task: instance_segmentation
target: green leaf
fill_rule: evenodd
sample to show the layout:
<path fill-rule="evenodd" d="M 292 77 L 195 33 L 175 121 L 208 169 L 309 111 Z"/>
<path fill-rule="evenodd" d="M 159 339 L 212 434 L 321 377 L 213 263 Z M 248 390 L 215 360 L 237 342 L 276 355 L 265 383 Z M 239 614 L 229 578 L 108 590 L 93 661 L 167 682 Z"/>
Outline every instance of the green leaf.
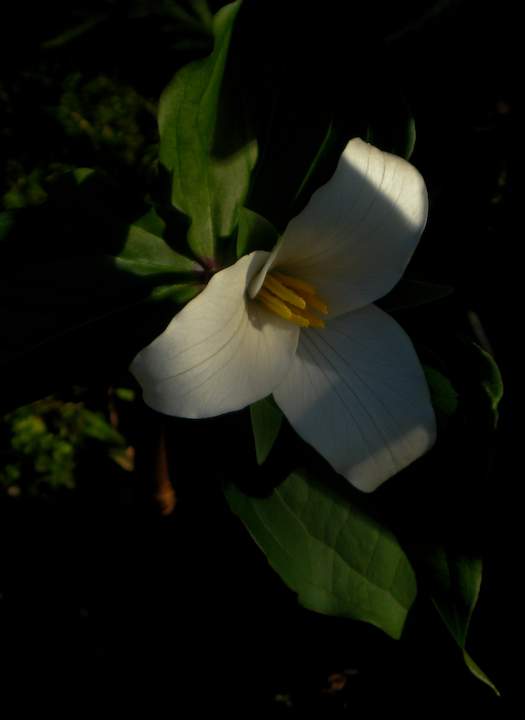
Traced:
<path fill-rule="evenodd" d="M 493 689 L 495 693 L 499 696 L 500 694 L 498 690 L 483 671 L 479 667 L 472 659 L 467 652 L 463 649 L 463 658 L 467 667 L 473 675 Z"/>
<path fill-rule="evenodd" d="M 389 293 L 374 303 L 386 312 L 390 313 L 399 310 L 413 307 L 446 297 L 453 292 L 453 288 L 438 284 L 424 281 L 403 278 L 397 284 Z"/>
<path fill-rule="evenodd" d="M 483 349 L 474 343 L 471 343 L 473 350 L 479 354 L 479 360 L 478 362 L 481 385 L 485 394 L 490 413 L 492 418 L 493 426 L 495 429 L 498 419 L 498 405 L 503 396 L 503 381 L 498 367 L 493 358 Z"/>
<path fill-rule="evenodd" d="M 465 648 L 469 623 L 479 595 L 482 575 L 482 561 L 479 556 L 463 553 L 457 546 L 451 545 L 447 547 L 443 546 L 439 547 L 433 547 L 430 552 L 422 552 L 421 556 L 426 564 L 426 572 L 432 575 L 432 591 L 431 598 L 434 605 L 449 631 L 461 650 L 465 662 L 469 670 L 479 679 L 490 687 L 499 695 L 498 691 L 491 681 L 466 652 Z"/>
<path fill-rule="evenodd" d="M 459 596 L 455 603 L 451 605 L 449 597 L 433 596 L 432 600 L 440 616 L 461 649 L 465 663 L 472 674 L 490 687 L 499 695 L 499 692 L 487 676 L 472 659 L 466 651 L 465 647 L 468 628 L 473 610 L 478 597 L 481 583 L 482 565 L 480 557 L 471 559 L 460 558 L 459 562 L 453 558 L 452 564 L 443 558 L 443 566 L 439 574 L 443 585 L 450 592 L 457 592 Z"/>
<path fill-rule="evenodd" d="M 257 463 L 260 465 L 265 461 L 278 435 L 282 422 L 282 413 L 280 410 L 270 398 L 265 398 L 249 406 L 256 451 Z"/>
<path fill-rule="evenodd" d="M 213 29 L 215 40 L 213 53 L 208 57 L 185 66 L 176 74 L 161 96 L 159 108 L 159 123 L 160 137 L 159 162 L 168 175 L 170 187 L 170 201 L 190 218 L 191 224 L 188 233 L 188 244 L 199 259 L 214 258 L 219 252 L 218 239 L 231 236 L 237 221 L 237 211 L 246 197 L 251 172 L 256 161 L 257 149 L 243 109 L 241 93 L 235 91 L 225 73 L 226 64 L 234 20 L 241 6 L 241 0 L 222 7 L 214 18 Z"/>
<path fill-rule="evenodd" d="M 237 240 L 237 256 L 240 257 L 250 253 L 255 250 L 260 250 L 271 251 L 278 240 L 278 234 L 274 227 L 264 218 L 253 211 L 243 207 L 239 211 L 239 226 Z"/>
<path fill-rule="evenodd" d="M 427 365 L 423 365 L 426 380 L 430 391 L 432 403 L 438 423 L 438 427 L 446 426 L 448 420 L 454 413 L 458 406 L 458 395 L 451 383 L 442 373 Z"/>
<path fill-rule="evenodd" d="M 371 504 L 356 491 L 351 502 L 302 469 L 290 474 L 267 498 L 249 497 L 232 483 L 225 487 L 226 496 L 234 513 L 239 516 L 284 582 L 297 593 L 300 604 L 320 613 L 365 621 L 377 626 L 394 638 L 400 637 L 407 612 L 415 598 L 416 588 L 414 573 L 405 555 L 393 534 L 374 517 Z"/>
<path fill-rule="evenodd" d="M 172 273 L 191 274 L 195 264 L 190 260 L 174 251 L 163 238 L 151 233 L 134 223 L 129 226 L 125 244 L 123 248 L 116 258 L 117 266 L 125 269 L 129 272 L 133 272 L 137 276 L 143 276 L 156 273 Z M 148 215 L 156 211 L 152 210 Z"/>

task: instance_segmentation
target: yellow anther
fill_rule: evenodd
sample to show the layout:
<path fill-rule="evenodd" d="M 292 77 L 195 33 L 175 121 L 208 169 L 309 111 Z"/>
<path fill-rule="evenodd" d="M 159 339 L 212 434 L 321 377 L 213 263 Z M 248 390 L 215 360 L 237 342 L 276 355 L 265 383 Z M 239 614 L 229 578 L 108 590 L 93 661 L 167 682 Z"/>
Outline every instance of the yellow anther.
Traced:
<path fill-rule="evenodd" d="M 307 310 L 300 310 L 301 314 L 308 324 L 313 327 L 320 328 L 325 328 L 325 322 L 320 318 Z"/>
<path fill-rule="evenodd" d="M 311 294 L 305 292 L 301 292 L 301 296 L 305 301 L 307 306 L 324 314 L 328 314 L 328 306 L 323 301 Z"/>
<path fill-rule="evenodd" d="M 326 327 L 324 321 L 307 309 L 309 307 L 324 314 L 328 314 L 328 307 L 324 302 L 315 296 L 318 291 L 309 283 L 274 272 L 273 275 L 267 274 L 262 287 L 256 297 L 269 309 L 281 317 L 302 327 L 312 326 L 318 328 Z"/>
<path fill-rule="evenodd" d="M 272 276 L 268 274 L 265 279 L 263 284 L 272 294 L 294 306 L 302 309 L 306 307 L 306 302 L 304 299 L 288 288 Z"/>
<path fill-rule="evenodd" d="M 302 327 L 308 327 L 310 324 L 309 320 L 302 314 L 308 311 L 303 310 L 299 310 L 297 314 L 292 313 L 288 320 Z"/>
<path fill-rule="evenodd" d="M 292 317 L 292 311 L 284 303 L 263 288 L 262 287 L 257 295 L 257 299 L 261 301 L 271 310 L 276 313 L 281 317 L 288 320 Z"/>
<path fill-rule="evenodd" d="M 308 283 L 304 281 L 284 275 L 276 271 L 273 271 L 273 276 L 285 286 L 293 289 L 299 292 L 302 297 L 303 292 L 309 293 L 311 295 L 316 295 L 317 291 L 315 287 Z"/>

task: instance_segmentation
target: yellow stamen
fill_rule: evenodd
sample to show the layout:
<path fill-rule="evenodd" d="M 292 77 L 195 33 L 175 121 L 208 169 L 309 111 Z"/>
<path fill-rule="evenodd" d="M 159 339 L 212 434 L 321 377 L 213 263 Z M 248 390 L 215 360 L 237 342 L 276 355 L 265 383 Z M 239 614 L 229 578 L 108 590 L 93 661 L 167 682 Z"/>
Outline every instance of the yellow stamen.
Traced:
<path fill-rule="evenodd" d="M 302 309 L 306 307 L 306 301 L 301 297 L 283 285 L 281 282 L 270 275 L 267 275 L 263 284 L 271 293 L 280 299 L 289 303 L 294 306 Z"/>
<path fill-rule="evenodd" d="M 284 275 L 274 270 L 273 274 L 276 279 L 280 281 L 280 283 L 297 291 L 302 295 L 303 292 L 309 293 L 311 295 L 316 295 L 317 291 L 315 287 L 308 283 L 304 281 Z"/>
<path fill-rule="evenodd" d="M 307 321 L 310 326 L 318 328 L 325 328 L 325 322 L 320 318 L 307 310 L 304 309 L 299 311 L 304 319 Z"/>
<path fill-rule="evenodd" d="M 271 310 L 276 313 L 281 317 L 288 320 L 292 315 L 292 311 L 280 300 L 268 292 L 262 287 L 257 295 L 257 299 L 261 301 Z"/>
<path fill-rule="evenodd" d="M 328 314 L 328 306 L 323 301 L 311 294 L 305 292 L 301 292 L 301 296 L 305 301 L 307 306 L 324 314 Z"/>
<path fill-rule="evenodd" d="M 302 314 L 308 311 L 302 310 L 298 310 L 298 314 L 292 313 L 288 320 L 302 327 L 308 327 L 310 324 L 309 320 Z"/>
<path fill-rule="evenodd" d="M 326 327 L 324 321 L 307 309 L 308 306 L 313 309 L 324 314 L 328 314 L 328 307 L 323 301 L 316 297 L 317 291 L 310 283 L 283 275 L 274 271 L 273 275 L 267 274 L 262 287 L 256 297 L 269 309 L 281 317 L 302 327 L 312 326 L 318 328 Z"/>

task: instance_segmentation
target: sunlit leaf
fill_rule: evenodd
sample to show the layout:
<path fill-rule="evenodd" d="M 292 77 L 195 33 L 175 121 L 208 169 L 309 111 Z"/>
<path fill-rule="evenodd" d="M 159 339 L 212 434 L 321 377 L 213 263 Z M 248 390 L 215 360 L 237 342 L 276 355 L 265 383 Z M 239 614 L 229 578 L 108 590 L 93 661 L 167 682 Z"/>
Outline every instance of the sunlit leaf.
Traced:
<path fill-rule="evenodd" d="M 298 594 L 298 601 L 307 608 L 325 614 L 365 621 L 376 625 L 395 638 L 400 637 L 407 612 L 416 596 L 416 584 L 412 568 L 396 539 L 371 513 L 371 506 L 356 492 L 352 503 L 316 480 L 307 471 L 297 470 L 274 489 L 270 496 L 262 498 L 248 496 L 232 483 L 226 487 L 226 496 L 233 510 L 245 524 L 257 543 L 266 554 L 269 562 L 289 587 Z"/>
<path fill-rule="evenodd" d="M 191 223 L 188 232 L 188 244 L 198 258 L 213 258 L 217 252 L 217 239 L 231 235 L 237 220 L 237 210 L 242 204 L 247 193 L 250 174 L 256 159 L 257 149 L 242 108 L 242 97 L 234 91 L 224 76 L 233 24 L 242 2 L 238 0 L 221 8 L 214 18 L 213 25 L 215 40 L 213 53 L 208 57 L 185 66 L 178 72 L 162 94 L 159 107 L 159 128 L 161 137 L 159 161 L 168 178 L 171 202 L 181 211 L 188 215 Z"/>

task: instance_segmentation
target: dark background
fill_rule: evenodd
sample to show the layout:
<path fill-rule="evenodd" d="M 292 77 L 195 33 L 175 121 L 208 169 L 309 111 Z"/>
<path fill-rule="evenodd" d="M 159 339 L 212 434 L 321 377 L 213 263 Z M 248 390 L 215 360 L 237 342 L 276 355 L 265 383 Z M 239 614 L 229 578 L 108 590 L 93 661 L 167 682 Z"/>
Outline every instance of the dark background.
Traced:
<path fill-rule="evenodd" d="M 3 494 L 1 501 L 0 621 L 1 681 L 20 706 L 65 710 L 73 718 L 86 706 L 124 713 L 144 702 L 148 715 L 224 710 L 249 718 L 260 709 L 268 716 L 348 716 L 358 711 L 380 718 L 400 707 L 408 717 L 426 716 L 438 705 L 504 716 L 514 685 L 507 638 L 515 636 L 514 617 L 520 611 L 514 579 L 518 520 L 510 510 L 520 476 L 513 451 L 520 443 L 511 413 L 518 385 L 513 338 L 518 328 L 516 266 L 520 124 L 517 113 L 516 46 L 508 2 L 482 8 L 475 2 L 438 3 L 436 13 L 410 25 L 422 3 L 394 10 L 387 4 L 356 12 L 347 41 L 362 50 L 363 66 L 349 68 L 347 93 L 352 91 L 352 74 L 373 78 L 379 67 L 398 83 L 411 105 L 418 133 L 413 161 L 425 177 L 431 198 L 430 222 L 414 260 L 430 280 L 454 286 L 455 295 L 431 310 L 431 316 L 473 337 L 493 354 L 501 369 L 506 389 L 484 513 L 485 576 L 466 647 L 502 693 L 501 699 L 469 673 L 456 646 L 432 608 L 417 600 L 401 641 L 393 641 L 371 626 L 316 615 L 299 607 L 225 503 L 214 466 L 220 443 L 213 420 L 200 427 L 170 419 L 166 430 L 171 462 L 171 480 L 179 499 L 174 513 L 163 517 L 155 499 L 154 454 L 160 419 L 139 403 L 119 406 L 120 430 L 136 450 L 136 471 L 130 474 L 110 462 L 96 444 L 89 445 L 78 467 L 74 489 L 33 496 Z M 78 2 L 65 13 L 52 6 L 19 6 L 7 30 L 1 84 L 2 134 L 0 140 L 4 207 L 20 207 L 44 201 L 54 178 L 75 165 L 102 168 L 130 189 L 144 195 L 155 173 L 156 131 L 155 110 L 159 94 L 178 67 L 212 50 L 202 21 L 179 20 L 170 2 L 109 2 Z M 89 390 L 87 400 L 94 408 L 107 405 L 106 388 Z M 341 690 L 333 683 L 347 679 Z"/>

